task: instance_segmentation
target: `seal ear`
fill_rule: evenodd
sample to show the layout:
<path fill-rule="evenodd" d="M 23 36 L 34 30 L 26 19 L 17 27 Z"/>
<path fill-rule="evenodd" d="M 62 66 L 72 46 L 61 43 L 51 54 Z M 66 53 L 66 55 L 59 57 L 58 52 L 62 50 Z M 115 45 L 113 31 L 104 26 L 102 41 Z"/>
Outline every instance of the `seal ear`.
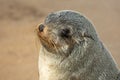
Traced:
<path fill-rule="evenodd" d="M 89 34 L 86 33 L 88 32 L 82 32 L 81 37 L 86 38 L 88 38 L 94 40 L 94 38 Z"/>

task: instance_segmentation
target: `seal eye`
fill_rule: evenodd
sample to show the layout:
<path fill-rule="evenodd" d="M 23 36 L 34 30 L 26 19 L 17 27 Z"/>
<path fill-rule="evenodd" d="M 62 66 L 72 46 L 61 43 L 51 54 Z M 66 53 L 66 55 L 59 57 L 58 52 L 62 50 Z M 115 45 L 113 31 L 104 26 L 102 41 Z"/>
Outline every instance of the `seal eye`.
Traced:
<path fill-rule="evenodd" d="M 63 37 L 68 38 L 69 36 L 70 30 L 68 29 L 62 29 L 60 33 L 61 37 Z"/>

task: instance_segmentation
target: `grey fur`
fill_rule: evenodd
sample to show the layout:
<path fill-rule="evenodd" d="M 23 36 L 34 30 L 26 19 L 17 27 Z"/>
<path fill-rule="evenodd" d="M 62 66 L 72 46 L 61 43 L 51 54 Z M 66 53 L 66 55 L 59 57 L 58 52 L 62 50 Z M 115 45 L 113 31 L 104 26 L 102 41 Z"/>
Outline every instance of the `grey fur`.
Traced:
<path fill-rule="evenodd" d="M 39 56 L 39 70 L 40 76 L 39 80 L 119 80 L 116 78 L 119 78 L 120 79 L 118 75 L 119 74 L 119 70 L 111 55 L 110 54 L 104 46 L 102 42 L 100 40 L 93 25 L 88 19 L 81 14 L 81 13 L 69 10 L 62 10 L 64 11 L 60 11 L 53 13 L 52 13 L 47 16 L 44 24 L 53 30 L 48 34 L 54 36 L 54 42 L 59 43 L 62 45 L 62 49 L 61 47 L 58 51 L 49 50 L 49 48 L 44 46 L 44 42 L 42 45 Z M 66 43 L 65 39 L 62 39 L 59 35 L 59 30 L 64 28 L 69 28 L 71 32 L 70 33 L 71 37 L 68 41 L 69 44 Z M 66 46 L 71 46 L 71 45 L 73 46 L 69 48 Z"/>

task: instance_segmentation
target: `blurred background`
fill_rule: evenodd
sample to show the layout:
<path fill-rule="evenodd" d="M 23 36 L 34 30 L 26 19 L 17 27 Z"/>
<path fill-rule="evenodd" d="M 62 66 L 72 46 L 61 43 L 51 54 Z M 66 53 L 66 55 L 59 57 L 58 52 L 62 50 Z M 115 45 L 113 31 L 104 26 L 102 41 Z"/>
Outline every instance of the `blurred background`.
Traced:
<path fill-rule="evenodd" d="M 37 67 L 38 59 L 38 52 L 36 48 L 34 34 L 34 30 L 36 25 L 44 21 L 45 15 L 46 17 L 48 13 L 56 11 L 66 9 L 75 10 L 80 12 L 87 16 L 94 24 L 96 29 L 99 34 L 99 36 L 104 43 L 112 54 L 118 65 L 120 68 L 120 0 L 0 0 L 0 80 L 38 80 L 38 65 Z"/>

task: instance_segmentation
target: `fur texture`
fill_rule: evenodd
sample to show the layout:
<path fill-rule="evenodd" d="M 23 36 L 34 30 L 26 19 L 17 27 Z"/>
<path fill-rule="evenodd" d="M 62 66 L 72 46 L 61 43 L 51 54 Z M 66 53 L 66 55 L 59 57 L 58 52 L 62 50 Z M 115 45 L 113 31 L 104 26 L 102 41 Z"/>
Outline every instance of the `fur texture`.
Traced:
<path fill-rule="evenodd" d="M 60 11 L 49 14 L 46 18 L 44 23 L 45 27 L 44 31 L 43 32 L 39 32 L 38 30 L 38 36 L 40 40 L 42 45 L 41 46 L 39 56 L 39 72 L 40 76 L 39 80 L 119 80 L 116 78 L 119 78 L 118 73 L 119 75 L 119 70 L 111 55 L 110 54 L 104 46 L 102 42 L 100 40 L 92 23 L 84 16 L 81 13 L 69 10 L 62 10 L 64 11 Z M 66 30 L 67 28 L 69 31 L 70 32 L 65 32 Z M 61 36 L 61 32 L 62 34 L 64 36 Z M 67 34 L 67 38 L 66 36 Z"/>

